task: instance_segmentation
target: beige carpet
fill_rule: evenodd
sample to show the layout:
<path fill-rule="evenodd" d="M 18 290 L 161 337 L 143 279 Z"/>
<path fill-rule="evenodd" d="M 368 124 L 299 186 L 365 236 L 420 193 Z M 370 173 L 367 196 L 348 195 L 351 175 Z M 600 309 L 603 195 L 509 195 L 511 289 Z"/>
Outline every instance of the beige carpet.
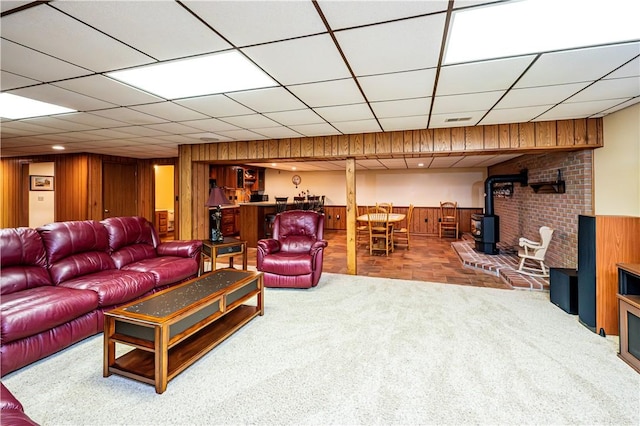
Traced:
<path fill-rule="evenodd" d="M 310 290 L 266 289 L 264 318 L 260 316 L 169 383 L 166 393 L 158 396 L 152 386 L 116 376 L 102 378 L 102 335 L 90 338 L 62 352 L 5 377 L 3 381 L 23 403 L 29 416 L 43 425 L 86 425 L 295 424 L 408 424 L 597 424 L 640 425 L 640 376 L 617 357 L 617 339 L 600 337 L 579 324 L 575 316 L 568 315 L 548 301 L 548 293 L 515 291 L 341 275 L 325 273 L 318 287 Z"/>

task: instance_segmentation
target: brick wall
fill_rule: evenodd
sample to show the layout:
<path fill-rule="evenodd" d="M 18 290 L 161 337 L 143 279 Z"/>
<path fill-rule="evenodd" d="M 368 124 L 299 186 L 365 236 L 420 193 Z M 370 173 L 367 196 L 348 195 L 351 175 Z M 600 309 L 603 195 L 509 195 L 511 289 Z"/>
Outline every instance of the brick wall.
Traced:
<path fill-rule="evenodd" d="M 559 168 L 566 183 L 566 190 L 565 194 L 545 193 L 535 193 L 531 186 L 521 187 L 519 183 L 514 184 L 514 195 L 509 198 L 494 198 L 495 214 L 500 217 L 500 241 L 517 247 L 518 238 L 522 236 L 539 241 L 539 228 L 546 225 L 554 229 L 552 241 L 546 255 L 545 263 L 551 267 L 577 268 L 577 248 L 578 214 L 592 214 L 592 162 L 593 150 L 584 150 L 574 152 L 563 152 L 537 155 L 533 154 L 525 155 L 489 168 L 489 175 L 515 174 L 524 168 L 528 169 L 528 179 L 530 183 L 556 180 Z"/>

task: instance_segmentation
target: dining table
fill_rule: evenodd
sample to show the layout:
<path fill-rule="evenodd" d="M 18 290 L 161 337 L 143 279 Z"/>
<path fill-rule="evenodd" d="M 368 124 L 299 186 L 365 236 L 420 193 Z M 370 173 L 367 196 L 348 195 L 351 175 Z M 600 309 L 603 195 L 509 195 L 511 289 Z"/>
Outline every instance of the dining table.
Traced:
<path fill-rule="evenodd" d="M 357 217 L 355 221 L 364 222 L 369 222 L 370 219 L 373 222 L 383 222 L 387 221 L 391 223 L 395 223 L 400 222 L 405 219 L 406 215 L 399 213 L 389 213 L 387 218 L 387 213 L 371 213 L 369 214 L 364 214 Z"/>

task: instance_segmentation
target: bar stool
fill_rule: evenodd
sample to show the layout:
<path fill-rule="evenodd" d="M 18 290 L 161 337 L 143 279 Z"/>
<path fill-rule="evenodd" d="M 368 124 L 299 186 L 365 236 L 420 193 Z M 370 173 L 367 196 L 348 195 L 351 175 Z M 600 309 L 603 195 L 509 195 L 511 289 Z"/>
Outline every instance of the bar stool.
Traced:
<path fill-rule="evenodd" d="M 287 205 L 288 197 L 276 197 L 276 213 L 266 214 L 265 217 L 264 230 L 265 238 L 269 238 L 273 235 L 272 230 L 273 232 L 273 226 L 275 219 L 276 215 L 280 213 L 285 211 Z"/>

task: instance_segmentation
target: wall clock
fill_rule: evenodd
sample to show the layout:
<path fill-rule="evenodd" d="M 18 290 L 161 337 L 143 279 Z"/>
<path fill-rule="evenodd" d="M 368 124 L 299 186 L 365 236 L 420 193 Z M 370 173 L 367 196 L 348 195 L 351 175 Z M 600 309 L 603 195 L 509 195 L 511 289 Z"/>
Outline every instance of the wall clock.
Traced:
<path fill-rule="evenodd" d="M 301 182 L 301 177 L 297 174 L 292 177 L 292 183 L 297 186 L 295 187 L 298 188 L 298 186 Z"/>

